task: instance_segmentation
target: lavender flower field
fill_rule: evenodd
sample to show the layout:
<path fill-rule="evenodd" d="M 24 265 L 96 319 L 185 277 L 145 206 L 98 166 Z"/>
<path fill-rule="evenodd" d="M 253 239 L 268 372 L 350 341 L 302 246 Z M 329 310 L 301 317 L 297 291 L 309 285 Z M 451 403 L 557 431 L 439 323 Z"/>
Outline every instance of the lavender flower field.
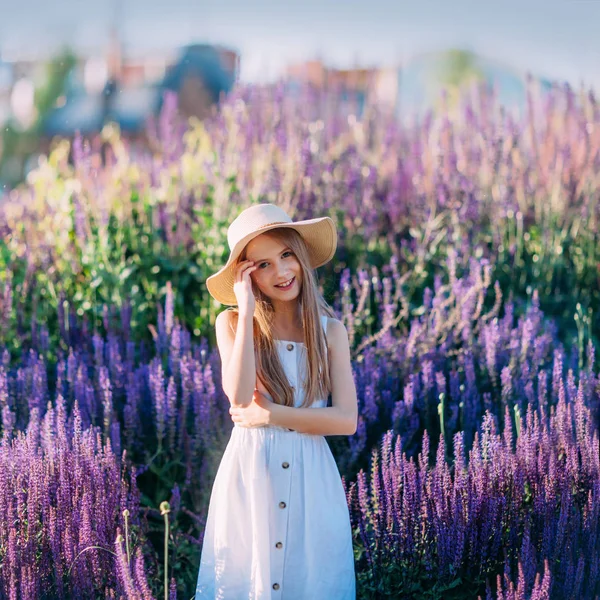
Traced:
<path fill-rule="evenodd" d="M 594 599 L 600 597 L 600 381 L 598 352 L 600 325 L 600 106 L 592 94 L 558 87 L 542 98 L 532 87 L 526 112 L 518 115 L 498 106 L 492 94 L 477 88 L 454 104 L 403 125 L 379 106 L 367 105 L 362 115 L 337 105 L 335 97 L 306 89 L 294 94 L 283 86 L 237 88 L 207 122 L 180 123 L 171 95 L 159 120 L 149 125 L 150 148 L 138 147 L 107 126 L 98 138 L 60 142 L 23 185 L 0 201 L 0 599 L 192 599 L 212 483 L 232 427 L 212 328 L 218 311 L 203 283 L 226 259 L 226 224 L 251 202 L 275 202 L 300 219 L 330 214 L 341 233 L 336 260 L 317 272 L 325 296 L 349 331 L 360 421 L 355 436 L 327 437 L 342 475 L 353 525 L 358 598 L 501 599 Z"/>

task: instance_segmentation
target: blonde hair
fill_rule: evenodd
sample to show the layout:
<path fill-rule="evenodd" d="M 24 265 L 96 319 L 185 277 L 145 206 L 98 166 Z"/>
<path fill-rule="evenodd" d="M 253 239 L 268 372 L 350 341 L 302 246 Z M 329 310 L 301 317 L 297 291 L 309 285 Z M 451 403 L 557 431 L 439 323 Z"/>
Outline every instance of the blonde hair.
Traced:
<path fill-rule="evenodd" d="M 290 228 L 275 228 L 261 235 L 267 235 L 287 245 L 295 255 L 300 265 L 302 274 L 301 290 L 298 299 L 300 306 L 307 358 L 307 375 L 304 385 L 305 396 L 301 407 L 310 407 L 315 400 L 327 397 L 331 388 L 327 343 L 320 317 L 322 313 L 330 317 L 336 317 L 334 311 L 324 299 L 317 286 L 315 275 L 310 263 L 308 251 L 303 238 L 298 232 Z M 261 292 L 256 285 L 252 285 L 256 300 L 253 324 L 255 357 L 257 376 L 275 403 L 287 406 L 294 406 L 294 393 L 282 366 L 273 335 L 272 329 L 274 310 L 270 299 Z M 246 247 L 238 257 L 238 262 L 246 260 Z M 237 309 L 229 309 L 234 311 L 237 316 Z"/>

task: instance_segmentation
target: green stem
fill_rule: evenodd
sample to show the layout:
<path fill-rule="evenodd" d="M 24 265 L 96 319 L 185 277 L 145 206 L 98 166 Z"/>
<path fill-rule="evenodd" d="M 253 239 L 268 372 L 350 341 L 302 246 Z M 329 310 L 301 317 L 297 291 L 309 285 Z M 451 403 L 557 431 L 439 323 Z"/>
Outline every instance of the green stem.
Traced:
<path fill-rule="evenodd" d="M 126 545 L 127 559 L 129 565 L 130 563 L 130 548 L 129 543 L 128 522 L 129 511 L 130 510 L 126 509 L 123 511 L 123 515 L 125 520 L 125 537 Z"/>
<path fill-rule="evenodd" d="M 164 599 L 168 600 L 169 591 L 168 584 L 168 550 L 169 528 L 169 519 L 168 515 L 170 511 L 170 506 L 167 501 L 163 501 L 160 505 L 160 511 L 164 518 L 165 524 L 164 551 Z"/>

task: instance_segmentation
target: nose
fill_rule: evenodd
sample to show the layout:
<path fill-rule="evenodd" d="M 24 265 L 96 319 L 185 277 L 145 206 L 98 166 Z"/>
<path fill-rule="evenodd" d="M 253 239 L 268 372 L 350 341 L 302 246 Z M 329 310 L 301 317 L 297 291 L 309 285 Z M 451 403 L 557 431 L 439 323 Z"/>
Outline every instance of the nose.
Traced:
<path fill-rule="evenodd" d="M 292 277 L 292 274 L 285 269 L 286 268 L 282 268 L 277 270 L 276 279 L 276 281 L 280 283 L 286 281 Z"/>
<path fill-rule="evenodd" d="M 291 277 L 291 276 L 287 270 L 287 266 L 283 265 L 285 264 L 278 263 L 277 268 L 277 277 L 284 279 L 287 277 L 287 278 Z"/>

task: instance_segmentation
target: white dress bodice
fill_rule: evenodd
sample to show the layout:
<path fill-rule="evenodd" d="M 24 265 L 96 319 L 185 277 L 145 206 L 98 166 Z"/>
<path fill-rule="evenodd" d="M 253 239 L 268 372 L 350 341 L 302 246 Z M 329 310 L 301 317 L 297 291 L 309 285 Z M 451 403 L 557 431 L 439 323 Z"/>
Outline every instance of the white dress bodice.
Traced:
<path fill-rule="evenodd" d="M 299 408 L 304 400 L 304 389 L 303 384 L 307 375 L 307 351 L 306 346 L 302 343 L 285 340 L 275 340 L 281 362 L 290 384 L 294 391 L 294 406 Z M 315 400 L 310 408 L 322 408 L 327 406 L 327 398 L 321 398 Z M 321 323 L 324 331 L 326 334 L 327 320 L 327 315 L 321 315 Z M 260 390 L 268 397 L 273 400 L 259 381 L 258 385 Z"/>

